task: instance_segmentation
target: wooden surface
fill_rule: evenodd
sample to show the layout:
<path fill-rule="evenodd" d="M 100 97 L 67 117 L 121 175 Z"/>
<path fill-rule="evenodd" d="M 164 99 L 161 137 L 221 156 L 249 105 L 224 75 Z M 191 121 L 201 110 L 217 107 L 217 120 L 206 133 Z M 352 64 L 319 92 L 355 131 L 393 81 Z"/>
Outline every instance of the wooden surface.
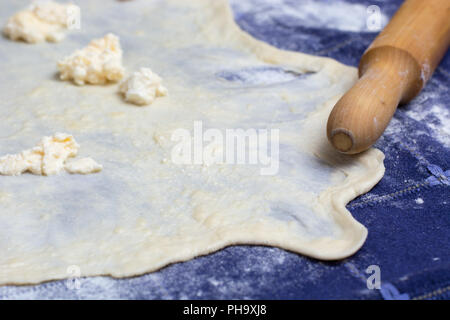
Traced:
<path fill-rule="evenodd" d="M 361 152 L 369 148 L 381 135 L 387 126 L 399 103 L 406 103 L 417 95 L 431 76 L 450 44 L 450 0 L 407 0 L 396 13 L 390 22 L 378 36 L 364 54 L 360 61 L 359 70 L 360 79 L 336 104 L 330 115 L 327 126 L 327 132 L 328 138 L 335 148 L 342 152 L 351 154 Z"/>

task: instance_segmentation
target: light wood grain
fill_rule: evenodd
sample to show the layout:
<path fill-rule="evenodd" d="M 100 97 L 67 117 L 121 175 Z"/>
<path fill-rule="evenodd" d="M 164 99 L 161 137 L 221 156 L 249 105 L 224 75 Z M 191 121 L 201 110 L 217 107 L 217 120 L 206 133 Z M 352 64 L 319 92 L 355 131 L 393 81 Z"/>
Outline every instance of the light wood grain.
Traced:
<path fill-rule="evenodd" d="M 444 55 L 450 43 L 450 0 L 406 0 L 390 22 L 378 36 L 364 54 L 360 61 L 359 70 L 360 79 L 336 104 L 329 117 L 327 127 L 327 134 L 328 138 L 335 148 L 342 152 L 351 154 L 361 152 L 369 148 L 383 133 L 394 113 L 399 103 L 406 103 L 417 95 L 430 77 Z"/>

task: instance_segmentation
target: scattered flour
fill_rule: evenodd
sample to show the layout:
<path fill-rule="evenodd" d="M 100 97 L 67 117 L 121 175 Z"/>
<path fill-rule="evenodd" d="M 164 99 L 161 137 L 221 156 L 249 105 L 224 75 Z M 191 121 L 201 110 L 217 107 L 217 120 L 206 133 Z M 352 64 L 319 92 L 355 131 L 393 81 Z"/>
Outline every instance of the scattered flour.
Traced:
<path fill-rule="evenodd" d="M 428 128 L 432 131 L 433 137 L 446 146 L 450 148 L 450 109 L 442 105 L 435 104 L 430 107 L 422 108 L 419 111 L 415 108 L 411 108 L 410 110 L 406 111 L 406 115 L 417 121 L 424 122 Z"/>
<path fill-rule="evenodd" d="M 302 75 L 286 70 L 282 69 L 278 67 L 270 67 L 264 66 L 262 67 L 256 67 L 242 68 L 238 70 L 227 70 L 223 71 L 218 74 L 219 77 L 231 82 L 237 82 L 240 86 L 245 85 L 269 85 L 285 83 L 298 79 Z"/>
<path fill-rule="evenodd" d="M 291 0 L 250 0 L 246 1 L 238 0 L 230 0 L 232 6 L 238 17 L 250 13 L 255 16 L 255 20 L 262 24 L 276 24 L 277 22 L 291 27 L 301 26 L 313 28 L 330 29 L 335 29 L 343 31 L 362 32 L 378 32 L 379 30 L 370 31 L 367 27 L 367 21 L 369 14 L 365 5 L 349 3 L 344 1 L 316 0 L 305 0 L 301 1 Z M 388 17 L 380 11 L 380 28 L 384 27 L 388 21 Z"/>

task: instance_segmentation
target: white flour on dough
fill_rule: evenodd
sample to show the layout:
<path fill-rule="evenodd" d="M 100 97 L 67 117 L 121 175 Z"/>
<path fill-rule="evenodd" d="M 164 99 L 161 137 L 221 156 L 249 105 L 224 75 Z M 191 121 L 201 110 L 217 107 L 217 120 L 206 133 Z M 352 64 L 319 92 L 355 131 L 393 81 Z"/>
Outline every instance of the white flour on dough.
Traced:
<path fill-rule="evenodd" d="M 0 79 L 2 98 L 1 110 L 0 149 L 3 154 L 26 149 L 26 140 L 53 132 L 70 132 L 83 142 L 83 151 L 107 167 L 101 174 L 39 177 L 29 174 L 14 177 L 0 176 L 0 194 L 10 195 L 0 199 L 0 284 L 23 284 L 70 277 L 74 265 L 82 276 L 107 275 L 122 277 L 137 275 L 214 251 L 233 244 L 259 244 L 276 246 L 315 258 L 325 260 L 346 258 L 357 251 L 366 240 L 367 230 L 344 208 L 347 202 L 372 188 L 384 176 L 383 154 L 374 148 L 358 156 L 339 155 L 330 147 L 325 134 L 326 119 L 333 105 L 357 79 L 357 70 L 330 59 L 279 50 L 242 32 L 234 22 L 226 1 L 195 0 L 191 1 L 98 1 L 78 0 L 84 18 L 80 35 L 66 40 L 63 46 L 37 46 L 28 54 L 15 42 L 0 39 Z M 150 66 L 163 80 L 171 95 L 154 101 L 149 108 L 132 108 L 118 92 L 118 86 L 77 86 L 58 80 L 55 74 L 55 61 L 109 31 L 120 37 L 124 53 L 123 61 L 128 70 L 137 70 L 142 66 Z M 170 138 L 178 128 L 193 133 L 194 123 L 201 123 L 204 130 L 248 129 L 279 130 L 279 166 L 274 175 L 260 175 L 267 164 L 176 164 L 170 160 L 175 142 Z M 248 83 L 232 75 L 240 70 L 269 70 L 291 75 L 266 84 L 256 81 Z M 0 19 L 5 19 L 23 5 L 22 1 L 0 4 Z M 122 16 L 119 24 L 115 18 L 118 11 Z"/>

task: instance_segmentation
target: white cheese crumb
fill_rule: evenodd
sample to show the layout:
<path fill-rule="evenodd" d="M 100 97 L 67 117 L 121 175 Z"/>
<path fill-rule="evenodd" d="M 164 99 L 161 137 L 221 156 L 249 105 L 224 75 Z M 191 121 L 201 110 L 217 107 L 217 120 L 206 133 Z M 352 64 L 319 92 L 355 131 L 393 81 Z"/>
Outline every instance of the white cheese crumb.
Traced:
<path fill-rule="evenodd" d="M 126 80 L 122 82 L 119 89 L 121 93 L 123 93 L 126 101 L 133 103 L 137 105 L 146 105 L 150 104 L 154 101 L 156 97 L 166 96 L 168 94 L 168 90 L 161 85 L 162 80 L 157 74 L 153 72 L 148 68 L 141 68 L 139 71 L 135 72 Z"/>
<path fill-rule="evenodd" d="M 19 175 L 25 172 L 29 172 L 38 175 L 52 175 L 60 173 L 65 167 L 65 163 L 68 158 L 76 157 L 79 147 L 72 135 L 62 133 L 58 133 L 50 137 L 45 137 L 39 142 L 37 146 L 33 148 L 14 155 L 7 155 L 0 158 L 0 175 Z M 77 165 L 78 170 L 84 173 L 98 172 L 98 165 L 94 166 L 91 162 L 85 161 Z"/>
<path fill-rule="evenodd" d="M 61 80 L 73 80 L 76 85 L 84 85 L 85 83 L 94 84 L 104 84 L 108 82 L 115 82 L 123 78 L 124 74 L 124 69 L 122 63 L 122 50 L 120 45 L 119 38 L 115 35 L 110 33 L 100 39 L 95 39 L 91 41 L 87 47 L 76 51 L 71 55 L 58 62 L 58 67 Z"/>
<path fill-rule="evenodd" d="M 94 160 L 91 158 L 82 158 L 82 159 L 66 163 L 65 168 L 69 173 L 76 174 L 87 174 L 99 172 L 103 169 L 103 166 L 99 164 Z"/>
<path fill-rule="evenodd" d="M 61 4 L 51 1 L 34 3 L 26 9 L 17 13 L 8 19 L 3 31 L 6 36 L 13 40 L 22 40 L 29 43 L 36 43 L 46 41 L 57 42 L 62 40 L 65 36 L 65 32 L 68 30 L 74 19 L 73 15 L 81 10 L 79 7 L 73 4 Z"/>
<path fill-rule="evenodd" d="M 71 135 L 65 134 L 57 134 L 51 137 L 44 137 L 39 145 L 43 149 L 42 168 L 42 173 L 45 175 L 51 175 L 59 173 L 64 167 L 64 162 L 70 157 L 75 157 L 78 151 L 79 146 Z"/>

